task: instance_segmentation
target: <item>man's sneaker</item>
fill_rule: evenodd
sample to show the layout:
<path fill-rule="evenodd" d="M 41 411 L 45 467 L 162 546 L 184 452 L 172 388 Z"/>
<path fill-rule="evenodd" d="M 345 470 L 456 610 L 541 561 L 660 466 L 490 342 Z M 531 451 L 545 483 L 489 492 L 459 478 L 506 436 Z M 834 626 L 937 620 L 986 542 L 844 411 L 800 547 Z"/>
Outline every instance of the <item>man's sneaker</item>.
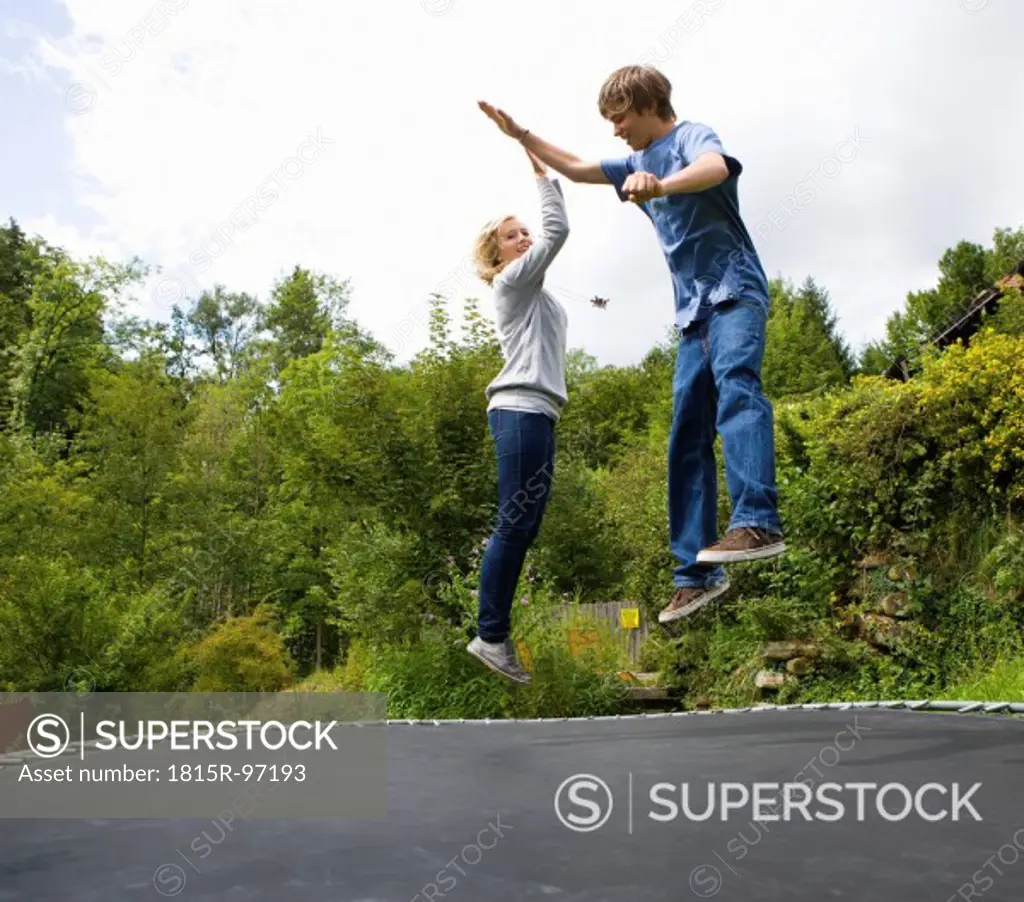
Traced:
<path fill-rule="evenodd" d="M 484 663 L 487 667 L 505 677 L 518 683 L 530 683 L 530 676 L 520 665 L 511 638 L 507 638 L 504 642 L 496 643 L 486 642 L 478 636 L 473 638 L 466 648 L 469 653 Z"/>
<path fill-rule="evenodd" d="M 783 553 L 786 549 L 782 535 L 765 529 L 748 527 L 742 527 L 730 530 L 722 540 L 700 551 L 697 556 L 697 563 L 723 564 L 757 560 L 774 556 Z"/>
<path fill-rule="evenodd" d="M 678 587 L 672 601 L 659 613 L 659 623 L 669 623 L 690 616 L 727 591 L 730 587 L 730 581 L 726 578 L 723 582 L 707 587 Z"/>

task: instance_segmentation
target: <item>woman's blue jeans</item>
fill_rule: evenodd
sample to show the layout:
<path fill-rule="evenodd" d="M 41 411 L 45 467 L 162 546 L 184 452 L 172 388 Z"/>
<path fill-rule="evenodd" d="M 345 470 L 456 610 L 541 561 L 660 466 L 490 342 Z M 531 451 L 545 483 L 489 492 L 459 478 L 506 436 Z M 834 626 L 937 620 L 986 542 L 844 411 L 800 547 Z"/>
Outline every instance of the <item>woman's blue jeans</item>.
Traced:
<path fill-rule="evenodd" d="M 762 302 L 744 299 L 716 304 L 706 317 L 680 334 L 673 385 L 674 412 L 669 449 L 669 517 L 671 550 L 678 561 L 674 583 L 680 587 L 710 586 L 724 580 L 724 570 L 719 566 L 695 563 L 698 552 L 717 541 L 717 472 L 714 451 L 716 432 L 722 435 L 726 476 L 732 504 L 731 529 L 750 525 L 782 533 L 778 515 L 772 406 L 762 391 L 761 377 L 768 311 Z"/>
<path fill-rule="evenodd" d="M 497 521 L 482 559 L 479 590 L 478 633 L 481 639 L 490 642 L 502 642 L 509 636 L 511 608 L 528 549 L 538 534 L 550 492 L 555 450 L 554 421 L 544 414 L 496 408 L 487 414 L 497 458 L 499 501 Z"/>

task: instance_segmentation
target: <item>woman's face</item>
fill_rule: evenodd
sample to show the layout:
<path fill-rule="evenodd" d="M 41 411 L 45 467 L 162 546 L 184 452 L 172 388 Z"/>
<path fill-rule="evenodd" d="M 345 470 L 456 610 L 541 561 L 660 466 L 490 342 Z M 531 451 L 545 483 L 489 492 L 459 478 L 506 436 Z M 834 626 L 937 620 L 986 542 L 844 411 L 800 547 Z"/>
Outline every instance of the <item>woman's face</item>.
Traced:
<path fill-rule="evenodd" d="M 529 230 L 524 224 L 513 218 L 502 223 L 498 230 L 499 258 L 501 262 L 512 261 L 523 255 L 534 242 Z"/>

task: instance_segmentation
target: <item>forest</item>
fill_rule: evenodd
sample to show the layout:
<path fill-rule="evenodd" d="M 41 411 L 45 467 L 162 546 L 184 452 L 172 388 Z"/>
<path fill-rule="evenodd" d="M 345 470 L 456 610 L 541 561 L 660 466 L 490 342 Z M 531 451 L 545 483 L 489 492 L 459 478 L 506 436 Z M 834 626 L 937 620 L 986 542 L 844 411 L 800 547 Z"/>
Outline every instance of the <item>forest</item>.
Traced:
<path fill-rule="evenodd" d="M 1012 286 L 970 341 L 936 351 L 928 341 L 976 297 L 1024 261 L 1024 229 L 996 228 L 989 247 L 961 240 L 938 260 L 935 288 L 909 291 L 879 340 L 854 351 L 838 329 L 827 289 L 810 277 L 774 279 L 763 382 L 774 407 L 781 514 L 789 551 L 778 559 L 730 569 L 733 590 L 714 610 L 683 630 L 657 629 L 656 614 L 672 594 L 665 475 L 675 346 L 669 334 L 633 366 L 602 366 L 581 347 L 568 355 L 569 402 L 558 428 L 554 485 L 544 524 L 517 592 L 513 633 L 529 650 L 534 679 L 529 687 L 511 687 L 480 667 L 463 650 L 475 624 L 478 564 L 495 515 L 496 467 L 487 426 L 485 387 L 502 366 L 498 344 L 480 298 L 432 296 L 427 347 L 405 364 L 348 315 L 352 289 L 343 276 L 293 265 L 259 298 L 223 285 L 175 305 L 166 323 L 125 314 L 126 300 L 150 271 L 142 261 L 78 260 L 10 220 L 0 231 L 0 691 L 367 691 L 387 693 L 389 717 L 576 716 L 624 711 L 621 651 L 611 638 L 578 655 L 567 640 L 568 623 L 594 602 L 628 600 L 653 624 L 639 666 L 675 689 L 683 706 L 894 698 L 1015 698 L 1024 688 L 1024 302 Z M 881 375 L 898 355 L 908 359 L 913 376 L 904 382 Z M 719 479 L 721 526 L 730 515 L 724 475 Z M 766 668 L 780 677 L 769 691 L 755 681 Z M 787 642 L 805 654 L 771 653 Z"/>

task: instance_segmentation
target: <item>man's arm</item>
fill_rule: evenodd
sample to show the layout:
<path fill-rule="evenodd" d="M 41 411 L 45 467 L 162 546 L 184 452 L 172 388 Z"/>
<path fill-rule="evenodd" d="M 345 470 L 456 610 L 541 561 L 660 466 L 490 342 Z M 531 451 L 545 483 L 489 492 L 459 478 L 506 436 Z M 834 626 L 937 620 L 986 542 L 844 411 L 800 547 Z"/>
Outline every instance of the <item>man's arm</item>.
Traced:
<path fill-rule="evenodd" d="M 578 157 L 543 140 L 518 124 L 504 111 L 496 108 L 481 100 L 477 105 L 496 123 L 503 133 L 517 140 L 546 164 L 574 182 L 598 184 L 609 184 L 599 162 L 586 163 Z"/>
<path fill-rule="evenodd" d="M 642 203 L 654 197 L 670 195 L 698 193 L 715 187 L 731 177 L 740 175 L 743 169 L 739 161 L 726 153 L 719 137 L 710 127 L 701 123 L 689 123 L 678 130 L 674 139 L 681 159 L 687 165 L 660 180 L 650 173 L 638 172 L 631 175 L 624 181 L 623 190 L 631 201 Z"/>
<path fill-rule="evenodd" d="M 712 150 L 704 153 L 688 166 L 660 181 L 665 195 L 699 192 L 714 187 L 729 178 L 729 169 L 722 155 Z"/>
<path fill-rule="evenodd" d="M 730 174 L 730 170 L 723 156 L 715 151 L 707 151 L 702 154 L 691 164 L 663 179 L 658 179 L 653 173 L 639 172 L 629 175 L 623 184 L 622 192 L 631 202 L 642 203 L 654 197 L 685 193 L 697 193 L 716 186 L 726 180 Z"/>
<path fill-rule="evenodd" d="M 578 157 L 551 144 L 528 131 L 524 131 L 523 136 L 519 139 L 523 146 L 534 153 L 544 162 L 573 182 L 595 184 L 609 184 L 608 180 L 604 174 L 599 162 L 586 162 Z"/>

